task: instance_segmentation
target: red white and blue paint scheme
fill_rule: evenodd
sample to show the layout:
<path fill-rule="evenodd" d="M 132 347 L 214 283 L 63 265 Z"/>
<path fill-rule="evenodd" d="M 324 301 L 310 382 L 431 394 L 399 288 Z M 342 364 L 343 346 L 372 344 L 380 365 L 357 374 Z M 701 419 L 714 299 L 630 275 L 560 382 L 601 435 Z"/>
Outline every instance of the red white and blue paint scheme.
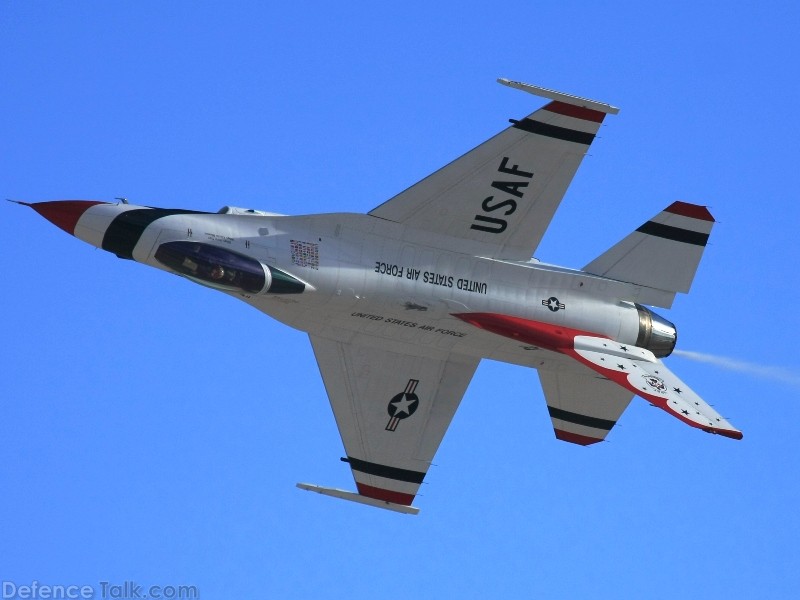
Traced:
<path fill-rule="evenodd" d="M 676 201 L 579 271 L 550 265 L 531 258 L 606 115 L 619 112 L 609 105 L 502 78 L 499 83 L 549 99 L 549 103 L 418 183 L 365 214 L 338 213 L 290 216 L 228 206 L 215 213 L 80 200 L 41 202 L 28 205 L 65 231 L 96 247 L 188 279 L 238 298 L 281 322 L 308 333 L 341 435 L 358 492 L 301 484 L 301 488 L 406 513 L 419 512 L 412 503 L 481 358 L 537 368 L 557 439 L 586 446 L 604 440 L 635 394 L 694 428 L 740 440 L 742 435 L 665 366 L 661 359 L 673 352 L 677 337 L 674 325 L 645 306 L 670 307 L 677 292 L 688 292 L 715 220 L 705 207 Z"/>

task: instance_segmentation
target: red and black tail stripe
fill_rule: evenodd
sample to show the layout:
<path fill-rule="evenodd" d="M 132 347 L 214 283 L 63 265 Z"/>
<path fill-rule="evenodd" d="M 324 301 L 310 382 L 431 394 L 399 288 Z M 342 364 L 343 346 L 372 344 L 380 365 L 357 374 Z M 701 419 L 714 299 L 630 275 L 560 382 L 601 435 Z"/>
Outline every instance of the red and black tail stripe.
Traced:
<path fill-rule="evenodd" d="M 568 411 L 548 405 L 547 407 L 551 418 L 561 420 L 570 423 L 607 431 L 612 429 L 616 422 L 611 420 L 608 420 L 581 414 Z"/>
<path fill-rule="evenodd" d="M 705 247 L 709 238 L 709 234 L 673 226 L 663 224 L 652 221 L 648 221 L 637 229 L 638 232 L 674 241 Z"/>
<path fill-rule="evenodd" d="M 705 206 L 691 204 L 677 200 L 667 208 L 661 216 L 667 213 L 691 219 L 697 224 L 697 228 L 705 231 L 697 231 L 683 227 L 678 227 L 657 222 L 653 220 L 647 222 L 637 229 L 638 232 L 669 240 L 705 247 L 709 238 L 711 226 L 714 222 L 714 218 Z"/>

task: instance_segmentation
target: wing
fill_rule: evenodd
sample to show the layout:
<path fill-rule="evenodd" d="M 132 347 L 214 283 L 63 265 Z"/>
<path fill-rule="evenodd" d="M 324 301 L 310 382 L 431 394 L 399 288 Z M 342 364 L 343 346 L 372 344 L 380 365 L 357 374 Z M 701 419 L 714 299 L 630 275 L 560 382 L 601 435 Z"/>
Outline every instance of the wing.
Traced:
<path fill-rule="evenodd" d="M 502 83 L 553 100 L 543 108 L 518 121 L 512 120 L 512 126 L 373 210 L 368 214 L 432 233 L 460 240 L 455 249 L 463 252 L 510 260 L 528 260 L 539 243 L 606 114 L 616 114 L 618 109 L 605 104 L 507 80 L 497 80 Z"/>
<path fill-rule="evenodd" d="M 621 387 L 615 383 L 580 364 L 573 364 L 561 370 L 539 369 L 539 374 L 556 437 L 561 440 L 582 445 L 588 445 L 603 441 L 633 398 L 634 393 Z"/>
<path fill-rule="evenodd" d="M 345 459 L 351 467 L 358 493 L 301 484 L 306 489 L 404 512 L 415 512 L 412 502 L 427 472 L 435 453 L 477 367 L 479 359 L 453 354 L 439 359 L 381 349 L 379 344 L 369 346 L 331 340 L 312 335 L 310 337 L 347 455 Z"/>

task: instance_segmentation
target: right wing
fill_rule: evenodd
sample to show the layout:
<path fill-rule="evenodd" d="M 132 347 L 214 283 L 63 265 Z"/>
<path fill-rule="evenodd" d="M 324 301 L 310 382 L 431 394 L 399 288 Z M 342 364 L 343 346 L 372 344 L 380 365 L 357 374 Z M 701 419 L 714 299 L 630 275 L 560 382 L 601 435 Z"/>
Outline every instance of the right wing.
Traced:
<path fill-rule="evenodd" d="M 310 335 L 312 344 L 347 455 L 343 460 L 349 464 L 359 493 L 307 484 L 297 484 L 304 489 L 407 513 L 414 513 L 418 510 L 411 505 L 480 359 L 454 354 L 434 358 L 422 352 L 412 355 L 382 348 L 379 342 L 368 346 L 362 343 L 343 342 Z"/>
<path fill-rule="evenodd" d="M 554 100 L 520 121 L 512 120 L 513 125 L 456 160 L 374 209 L 368 214 L 426 231 L 460 240 L 451 250 L 501 259 L 526 261 L 531 258 L 607 113 L 616 114 L 618 109 L 605 104 L 521 83 L 500 79 L 499 83 Z"/>

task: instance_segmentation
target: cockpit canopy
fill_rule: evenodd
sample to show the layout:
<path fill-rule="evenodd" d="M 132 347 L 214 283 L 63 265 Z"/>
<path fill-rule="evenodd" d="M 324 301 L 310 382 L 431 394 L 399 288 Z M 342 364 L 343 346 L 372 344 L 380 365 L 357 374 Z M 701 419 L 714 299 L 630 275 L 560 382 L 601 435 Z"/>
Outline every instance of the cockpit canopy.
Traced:
<path fill-rule="evenodd" d="M 196 242 L 176 241 L 161 244 L 155 254 L 155 258 L 164 265 L 185 276 L 200 283 L 222 290 L 252 293 L 260 293 L 267 284 L 267 275 L 264 268 L 258 260 L 215 246 Z"/>

